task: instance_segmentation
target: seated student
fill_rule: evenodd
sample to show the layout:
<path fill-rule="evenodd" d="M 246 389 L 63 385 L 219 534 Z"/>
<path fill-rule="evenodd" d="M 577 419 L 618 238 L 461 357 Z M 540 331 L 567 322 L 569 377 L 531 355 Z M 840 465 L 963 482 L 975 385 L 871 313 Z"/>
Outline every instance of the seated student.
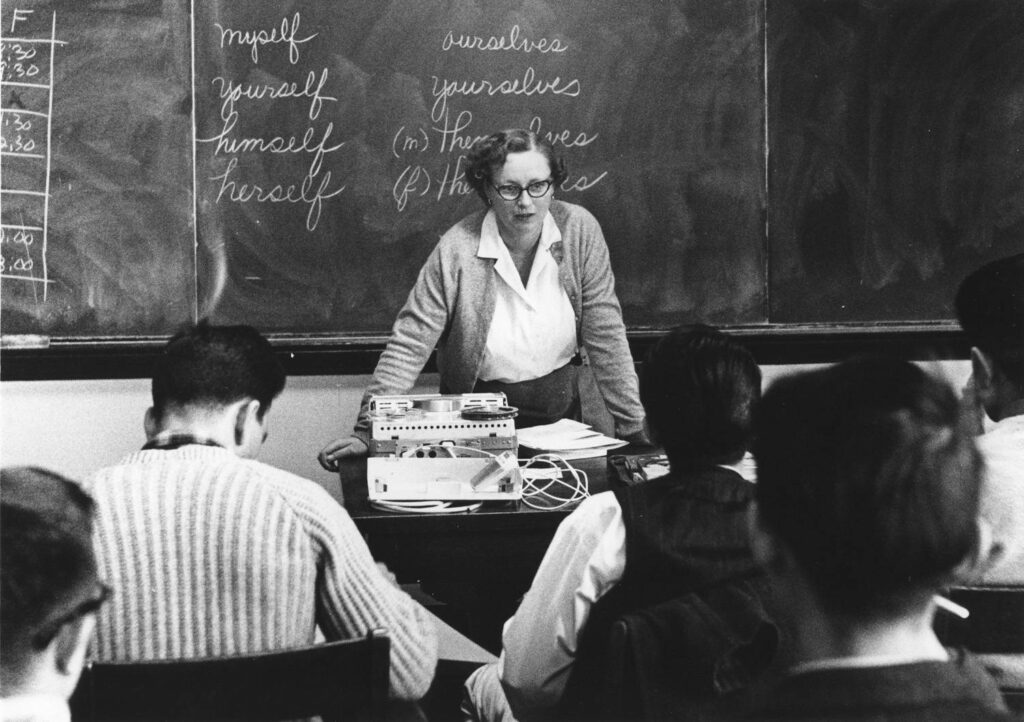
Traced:
<path fill-rule="evenodd" d="M 467 714 L 487 719 L 510 718 L 524 719 L 547 714 L 574 714 L 562 699 L 577 662 L 577 653 L 589 638 L 604 639 L 617 615 L 727 580 L 753 574 L 756 567 L 749 551 L 746 516 L 754 485 L 737 473 L 748 446 L 751 411 L 760 394 L 761 373 L 751 354 L 736 340 L 704 325 L 672 332 L 657 342 L 641 370 L 640 393 L 651 433 L 669 458 L 670 475 L 639 485 L 595 495 L 584 501 L 561 523 L 518 611 L 505 625 L 500 662 L 480 669 L 467 681 Z"/>
<path fill-rule="evenodd" d="M 978 445 L 986 464 L 986 481 L 981 500 L 981 516 L 991 532 L 993 544 L 988 567 L 984 570 L 983 581 L 987 583 L 1024 584 L 1024 253 L 989 263 L 971 274 L 962 283 L 956 296 L 955 305 L 960 322 L 971 343 L 972 376 L 968 386 L 970 400 L 974 402 L 980 416 L 984 414 L 997 423 L 987 432 L 978 438 Z"/>
<path fill-rule="evenodd" d="M 954 392 L 912 364 L 895 360 L 862 360 L 783 378 L 768 390 L 755 415 L 754 453 L 759 466 L 751 536 L 755 554 L 771 575 L 781 607 L 793 620 L 795 667 L 754 707 L 756 719 L 873 720 L 942 720 L 1003 719 L 1001 695 L 983 669 L 965 653 L 943 649 L 932 630 L 936 593 L 973 562 L 978 536 L 976 517 L 983 465 Z"/>
<path fill-rule="evenodd" d="M 0 469 L 0 716 L 3 720 L 52 721 L 71 719 L 67 701 L 76 686 L 95 623 L 95 612 L 106 596 L 106 588 L 99 582 L 92 544 L 93 501 L 76 484 L 52 472 L 36 468 L 11 468 Z"/>
<path fill-rule="evenodd" d="M 98 471 L 86 484 L 98 504 L 96 547 L 101 571 L 116 591 L 99 618 L 96 651 L 101 660 L 163 659 L 236 654 L 311 644 L 318 625 L 328 640 L 359 637 L 376 628 L 386 629 L 391 639 L 391 695 L 403 699 L 420 698 L 430 686 L 437 659 L 437 634 L 424 609 L 382 575 L 348 513 L 315 483 L 254 460 L 267 434 L 269 409 L 285 384 L 285 375 L 268 341 L 249 326 L 216 326 L 203 322 L 173 336 L 157 361 L 152 385 L 153 407 L 144 415 L 148 444 L 116 465 Z"/>

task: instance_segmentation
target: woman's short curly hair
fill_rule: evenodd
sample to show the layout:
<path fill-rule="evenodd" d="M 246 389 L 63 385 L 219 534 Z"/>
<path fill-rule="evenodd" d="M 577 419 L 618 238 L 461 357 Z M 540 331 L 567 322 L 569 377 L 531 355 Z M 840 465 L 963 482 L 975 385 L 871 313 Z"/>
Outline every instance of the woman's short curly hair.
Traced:
<path fill-rule="evenodd" d="M 488 200 L 486 190 L 496 170 L 502 166 L 509 154 L 536 150 L 546 157 L 549 163 L 552 179 L 555 187 L 559 187 L 567 176 L 566 166 L 563 159 L 557 155 L 552 144 L 528 129 L 515 128 L 500 131 L 480 139 L 473 145 L 468 154 L 465 175 L 466 182 L 473 188 L 486 204 Z"/>

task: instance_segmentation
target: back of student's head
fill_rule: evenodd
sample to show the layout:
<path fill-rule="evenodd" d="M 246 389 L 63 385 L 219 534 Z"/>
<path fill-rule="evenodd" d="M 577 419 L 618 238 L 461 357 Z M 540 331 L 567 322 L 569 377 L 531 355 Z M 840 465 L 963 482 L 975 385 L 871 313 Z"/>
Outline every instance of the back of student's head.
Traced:
<path fill-rule="evenodd" d="M 760 396 L 761 380 L 760 370 L 752 355 L 738 340 L 707 326 L 697 325 L 674 329 L 654 345 L 641 369 L 640 394 L 650 429 L 655 441 L 664 448 L 673 468 L 697 468 L 738 461 L 747 449 L 750 436 L 752 411 Z"/>
<path fill-rule="evenodd" d="M 907 361 L 875 359 L 848 362 L 778 380 L 766 393 L 755 414 L 754 454 L 758 463 L 757 503 L 761 522 L 788 550 L 828 611 L 852 618 L 892 618 L 919 608 L 942 585 L 952 580 L 954 570 L 974 549 L 982 464 L 952 389 Z"/>
<path fill-rule="evenodd" d="M 154 410 L 159 418 L 167 409 L 196 408 L 216 408 L 246 399 L 254 399 L 260 402 L 259 416 L 264 415 L 285 384 L 285 373 L 270 344 L 256 329 L 246 325 L 220 326 L 202 322 L 184 329 L 171 338 L 156 362 L 152 384 Z"/>
<path fill-rule="evenodd" d="M 32 467 L 10 467 L 0 470 L 0 667 L 4 694 L 14 694 L 23 683 L 35 656 L 47 648 L 65 624 L 73 624 L 102 598 L 92 543 L 93 501 L 78 485 L 52 472 Z"/>
<path fill-rule="evenodd" d="M 988 354 L 1001 372 L 1024 394 L 1024 252 L 989 263 L 968 275 L 960 285 L 955 300 L 956 313 L 970 343 Z"/>

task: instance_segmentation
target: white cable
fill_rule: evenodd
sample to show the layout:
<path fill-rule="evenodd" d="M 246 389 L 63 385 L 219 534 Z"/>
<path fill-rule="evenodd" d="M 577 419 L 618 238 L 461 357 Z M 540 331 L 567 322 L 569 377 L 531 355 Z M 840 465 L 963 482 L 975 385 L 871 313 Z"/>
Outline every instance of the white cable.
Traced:
<path fill-rule="evenodd" d="M 469 513 L 480 508 L 481 502 L 455 505 L 451 502 L 433 501 L 395 501 L 371 500 L 370 505 L 375 508 L 386 511 L 408 513 Z"/>
<path fill-rule="evenodd" d="M 520 467 L 523 474 L 523 489 L 522 502 L 531 508 L 543 510 L 559 510 L 575 504 L 589 496 L 588 478 L 585 472 L 572 466 L 563 458 L 554 454 L 539 454 L 521 463 Z M 526 472 L 538 464 L 544 469 L 557 471 L 556 477 L 531 475 Z M 570 492 L 568 497 L 563 494 L 553 494 L 548 490 L 562 486 Z M 564 477 L 567 472 L 573 483 L 567 482 Z"/>
<path fill-rule="evenodd" d="M 555 454 L 539 454 L 519 463 L 523 478 L 522 501 L 525 505 L 537 510 L 559 510 L 575 504 L 590 496 L 587 473 L 572 466 L 563 458 Z M 456 506 L 444 501 L 394 501 L 372 500 L 370 505 L 383 510 L 410 513 L 456 513 L 473 511 L 481 506 L 479 502 Z M 484 457 L 495 457 L 497 454 L 473 447 L 444 444 L 424 444 L 404 450 L 400 458 L 414 458 L 417 451 L 428 449 L 443 452 L 448 458 L 461 458 L 455 451 L 468 452 L 467 456 Z M 553 475 L 530 475 L 528 471 L 539 466 Z M 564 489 L 560 494 L 551 492 L 560 488 Z M 571 478 L 571 483 L 565 480 L 566 473 Z M 570 492 L 567 497 L 564 490 Z"/>

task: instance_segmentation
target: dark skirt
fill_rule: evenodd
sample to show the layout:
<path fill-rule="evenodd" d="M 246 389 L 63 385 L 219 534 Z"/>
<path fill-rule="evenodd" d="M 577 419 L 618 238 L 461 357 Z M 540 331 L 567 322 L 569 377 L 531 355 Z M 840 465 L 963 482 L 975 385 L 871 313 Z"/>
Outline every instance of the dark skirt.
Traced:
<path fill-rule="evenodd" d="M 552 423 L 563 418 L 581 420 L 581 410 L 578 383 L 579 366 L 572 362 L 539 378 L 518 382 L 484 381 L 478 379 L 473 392 L 504 393 L 509 405 L 519 409 L 515 422 L 517 429 Z"/>

